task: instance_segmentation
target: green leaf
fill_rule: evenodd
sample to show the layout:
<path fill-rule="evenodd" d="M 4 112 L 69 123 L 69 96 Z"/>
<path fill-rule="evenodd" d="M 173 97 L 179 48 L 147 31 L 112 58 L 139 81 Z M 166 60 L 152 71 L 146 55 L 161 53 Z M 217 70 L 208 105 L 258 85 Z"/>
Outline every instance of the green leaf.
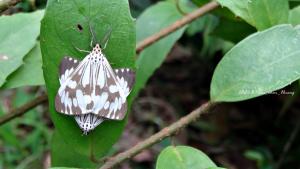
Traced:
<path fill-rule="evenodd" d="M 263 30 L 278 24 L 287 23 L 288 21 L 289 9 L 289 5 L 287 0 L 277 0 L 275 3 L 274 0 L 238 0 L 240 1 L 232 0 L 217 0 L 221 5 L 226 7 L 230 9 L 234 14 L 240 17 L 250 24 L 255 27 L 259 30 Z"/>
<path fill-rule="evenodd" d="M 42 68 L 42 58 L 41 54 L 40 45 L 38 42 L 33 49 L 24 57 L 24 61 L 23 65 L 10 75 L 7 79 L 7 82 L 1 87 L 6 89 L 9 88 L 13 88 L 25 86 L 43 85 L 44 83 L 43 73 Z"/>
<path fill-rule="evenodd" d="M 278 25 L 267 30 L 253 34 L 242 41 L 229 51 L 220 62 L 215 70 L 211 85 L 210 93 L 212 101 L 239 101 L 252 98 L 277 90 L 286 86 L 300 78 L 300 34 L 300 30 L 292 27 L 291 25 Z"/>
<path fill-rule="evenodd" d="M 275 0 L 252 0 L 248 2 L 248 6 L 249 12 L 251 16 L 253 19 L 255 26 L 258 30 L 263 30 L 279 24 L 287 23 L 288 21 L 289 9 L 289 5 L 287 0 L 276 0 L 276 2 L 273 1 Z"/>
<path fill-rule="evenodd" d="M 42 19 L 44 12 L 42 11 L 39 11 L 31 13 L 22 13 L 9 16 L 0 16 L 0 28 L 1 26 L 0 36 L 1 40 L 0 45 L 0 86 L 3 85 L 8 75 L 9 75 L 22 65 L 22 61 L 24 56 L 33 48 L 36 43 L 36 40 L 39 35 L 40 31 L 40 20 Z"/>
<path fill-rule="evenodd" d="M 220 37 L 225 40 L 228 40 L 232 42 L 236 43 L 240 41 L 249 35 L 257 31 L 256 30 L 256 29 L 250 25 L 244 22 L 237 20 L 232 20 L 225 18 L 220 18 L 218 26 L 213 30 L 212 35 L 214 35 Z"/>
<path fill-rule="evenodd" d="M 215 9 L 209 13 L 217 16 L 228 18 L 226 19 L 236 19 L 236 17 L 229 9 L 225 8 L 217 8 Z M 194 3 L 199 7 L 201 7 L 206 4 L 212 1 L 210 0 L 190 0 Z"/>
<path fill-rule="evenodd" d="M 217 37 L 213 36 L 211 36 L 212 33 L 215 29 L 219 22 L 219 20 L 216 16 L 212 15 L 207 15 L 206 18 L 205 28 L 203 34 L 203 47 L 202 47 L 200 55 L 203 56 L 208 57 L 206 58 L 213 56 L 215 53 L 216 52 L 221 50 L 224 54 L 226 52 L 234 46 L 232 43 L 225 41 Z"/>
<path fill-rule="evenodd" d="M 289 19 L 289 23 L 293 24 L 291 25 L 296 25 L 300 24 L 300 6 L 299 6 L 295 8 L 294 7 L 291 11 L 290 9 Z"/>
<path fill-rule="evenodd" d="M 190 0 L 179 0 L 175 3 L 177 3 L 177 10 L 180 12 L 182 12 L 182 14 L 190 13 L 197 9 L 198 8 L 196 4 L 195 4 Z M 169 0 L 172 1 L 174 2 L 174 0 Z"/>
<path fill-rule="evenodd" d="M 66 167 L 70 167 L 89 168 L 94 168 L 98 165 L 89 161 L 92 160 L 88 157 L 78 153 L 69 145 L 65 142 L 61 135 L 56 131 L 55 131 L 52 138 L 51 147 L 51 166 L 57 169 L 62 169 Z"/>
<path fill-rule="evenodd" d="M 191 23 L 188 27 L 186 31 L 187 35 L 192 36 L 194 36 L 196 33 L 201 32 L 203 31 L 206 25 L 207 19 L 208 21 L 208 16 L 206 15 L 202 17 L 197 19 Z"/>
<path fill-rule="evenodd" d="M 139 90 L 143 88 L 149 78 L 153 73 L 162 63 L 167 55 L 170 51 L 174 44 L 182 35 L 186 27 L 184 27 L 179 30 L 164 38 L 155 43 L 141 52 L 136 63 L 136 66 L 138 70 L 136 76 L 136 81 L 132 96 L 136 96 Z M 177 20 L 181 18 L 182 16 L 177 10 L 175 3 L 171 2 L 160 2 L 150 7 L 140 15 L 140 16 L 137 20 L 136 26 L 137 28 L 137 41 L 139 42 L 150 36 L 173 23 Z"/>
<path fill-rule="evenodd" d="M 135 45 L 135 27 L 134 22 L 130 14 L 128 0 L 117 0 L 113 1 L 109 0 L 92 0 L 88 1 L 76 0 L 71 1 L 67 0 L 49 0 L 47 6 L 46 14 L 42 21 L 41 34 L 41 46 L 43 62 L 44 74 L 49 100 L 49 107 L 52 119 L 56 128 L 60 134 L 63 141 L 71 147 L 78 153 L 87 156 L 94 156 L 96 159 L 105 154 L 118 139 L 124 127 L 126 120 L 118 121 L 105 121 L 87 136 L 82 136 L 82 132 L 76 123 L 73 117 L 64 115 L 55 111 L 55 97 L 59 87 L 58 72 L 58 67 L 63 56 L 71 56 L 75 58 L 82 59 L 88 54 L 80 52 L 75 48 L 87 50 L 91 50 L 90 43 L 92 38 L 91 36 L 90 27 L 95 31 L 97 41 L 102 41 L 111 29 L 111 34 L 106 47 L 103 51 L 113 68 L 126 67 L 134 69 Z M 131 105 L 131 98 L 128 98 L 128 104 Z"/>
<path fill-rule="evenodd" d="M 233 0 L 217 0 L 221 5 L 226 7 L 230 10 L 236 15 L 240 17 L 250 24 L 254 26 L 255 26 L 255 23 L 252 18 L 247 7 L 248 7 L 248 0 L 237 0 L 239 1 Z"/>
<path fill-rule="evenodd" d="M 244 155 L 247 159 L 255 161 L 257 165 L 257 168 L 264 169 L 270 169 L 275 168 L 273 164 L 274 164 L 274 160 L 272 156 L 272 154 L 268 148 L 264 147 L 256 147 L 255 149 L 247 150 L 244 154 Z"/>
<path fill-rule="evenodd" d="M 169 146 L 162 151 L 159 156 L 156 165 L 156 169 L 206 169 L 210 167 L 216 167 L 216 165 L 211 161 L 209 157 L 199 150 L 196 149 L 191 147 L 185 146 L 179 146 L 173 147 L 175 146 Z"/>
<path fill-rule="evenodd" d="M 289 0 L 289 3 L 290 9 L 294 8 L 300 5 L 300 1 L 298 0 Z"/>

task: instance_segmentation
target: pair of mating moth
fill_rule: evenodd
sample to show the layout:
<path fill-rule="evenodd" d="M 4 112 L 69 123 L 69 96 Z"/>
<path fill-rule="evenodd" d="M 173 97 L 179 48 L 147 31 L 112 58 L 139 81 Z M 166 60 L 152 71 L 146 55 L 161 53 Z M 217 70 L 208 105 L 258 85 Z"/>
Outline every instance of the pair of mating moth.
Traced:
<path fill-rule="evenodd" d="M 134 83 L 135 78 L 135 74 L 133 70 L 127 68 L 113 69 L 112 68 L 102 51 L 98 43 L 92 50 L 81 62 L 71 57 L 64 57 L 61 62 L 59 68 L 59 75 L 60 87 L 55 99 L 55 105 L 56 111 L 68 115 L 74 116 L 77 123 L 85 135 L 95 128 L 105 120 L 122 120 L 127 112 L 127 106 L 126 99 L 130 92 Z"/>

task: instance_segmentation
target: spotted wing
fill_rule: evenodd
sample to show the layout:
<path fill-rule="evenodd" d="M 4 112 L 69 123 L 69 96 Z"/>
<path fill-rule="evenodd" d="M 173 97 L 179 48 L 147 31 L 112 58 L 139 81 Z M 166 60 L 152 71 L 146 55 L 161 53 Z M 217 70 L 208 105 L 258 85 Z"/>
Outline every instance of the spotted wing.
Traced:
<path fill-rule="evenodd" d="M 123 91 L 125 96 L 127 97 L 130 93 L 134 84 L 135 80 L 135 72 L 132 70 L 128 68 L 122 68 L 118 69 L 114 69 L 114 71 L 118 79 L 120 86 Z"/>
<path fill-rule="evenodd" d="M 104 117 L 110 119 L 119 120 L 124 118 L 127 108 L 126 101 L 126 97 L 123 91 L 120 86 L 115 74 L 105 57 L 100 61 L 101 57 L 94 53 L 91 53 L 79 64 L 75 70 L 67 79 L 61 86 L 58 92 L 56 106 L 60 108 L 59 112 L 70 115 L 80 115 L 92 113 L 100 117 Z"/>
<path fill-rule="evenodd" d="M 70 76 L 75 70 L 78 65 L 79 65 L 80 61 L 71 57 L 65 56 L 61 61 L 61 62 L 59 66 L 59 79 L 60 85 L 63 85 Z M 62 103 L 61 105 L 61 100 L 63 99 L 58 93 L 55 100 L 55 105 L 56 111 L 61 112 L 62 112 L 63 108 Z"/>
<path fill-rule="evenodd" d="M 67 77 L 69 77 L 73 72 L 79 64 L 80 61 L 71 57 L 65 56 L 61 61 L 59 68 L 59 78 L 60 84 L 64 83 L 66 81 Z"/>

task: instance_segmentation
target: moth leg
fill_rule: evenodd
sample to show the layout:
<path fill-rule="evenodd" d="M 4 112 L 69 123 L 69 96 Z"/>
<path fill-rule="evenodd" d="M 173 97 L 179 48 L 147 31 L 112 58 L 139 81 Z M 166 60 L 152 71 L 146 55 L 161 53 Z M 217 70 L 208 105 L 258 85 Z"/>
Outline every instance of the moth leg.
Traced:
<path fill-rule="evenodd" d="M 77 50 L 80 52 L 90 53 L 90 51 L 84 50 L 77 47 L 72 43 L 72 46 Z"/>
<path fill-rule="evenodd" d="M 89 53 L 91 52 L 86 50 L 80 49 L 77 47 L 75 47 L 78 51 L 88 53 Z"/>

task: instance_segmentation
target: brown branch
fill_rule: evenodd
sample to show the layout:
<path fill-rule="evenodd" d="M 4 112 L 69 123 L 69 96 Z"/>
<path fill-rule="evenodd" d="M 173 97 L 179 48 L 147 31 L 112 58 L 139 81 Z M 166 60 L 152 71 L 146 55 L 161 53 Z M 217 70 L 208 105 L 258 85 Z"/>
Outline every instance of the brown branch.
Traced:
<path fill-rule="evenodd" d="M 20 0 L 0 0 L 0 12 L 2 12 L 6 10 L 10 7 L 15 5 L 20 2 L 22 1 Z"/>
<path fill-rule="evenodd" d="M 187 115 L 174 123 L 158 132 L 147 139 L 141 142 L 129 149 L 123 152 L 118 154 L 115 156 L 108 159 L 100 169 L 110 169 L 116 166 L 125 160 L 135 156 L 136 155 L 145 149 L 152 146 L 154 144 L 161 141 L 165 138 L 175 133 L 182 128 L 186 127 L 187 125 L 196 120 L 200 117 L 200 115 L 210 112 L 211 112 L 217 103 L 213 103 L 209 102 L 205 104 L 204 104 Z"/>
<path fill-rule="evenodd" d="M 193 12 L 189 14 L 188 14 L 181 19 L 175 22 L 171 25 L 170 26 L 163 29 L 159 32 L 145 39 L 141 42 L 137 44 L 136 48 L 136 52 L 138 53 L 142 51 L 145 48 L 175 31 L 186 25 L 190 23 L 201 16 L 202 16 L 210 11 L 211 11 L 219 6 L 220 5 L 216 2 L 213 1 L 199 8 Z"/>
<path fill-rule="evenodd" d="M 23 105 L 18 108 L 14 109 L 1 117 L 0 118 L 0 126 L 13 119 L 17 117 L 21 116 L 27 112 L 29 110 L 35 107 L 40 104 L 45 103 L 43 102 L 47 101 L 47 96 L 48 95 L 44 94 L 40 96 L 39 96 L 33 100 Z"/>

